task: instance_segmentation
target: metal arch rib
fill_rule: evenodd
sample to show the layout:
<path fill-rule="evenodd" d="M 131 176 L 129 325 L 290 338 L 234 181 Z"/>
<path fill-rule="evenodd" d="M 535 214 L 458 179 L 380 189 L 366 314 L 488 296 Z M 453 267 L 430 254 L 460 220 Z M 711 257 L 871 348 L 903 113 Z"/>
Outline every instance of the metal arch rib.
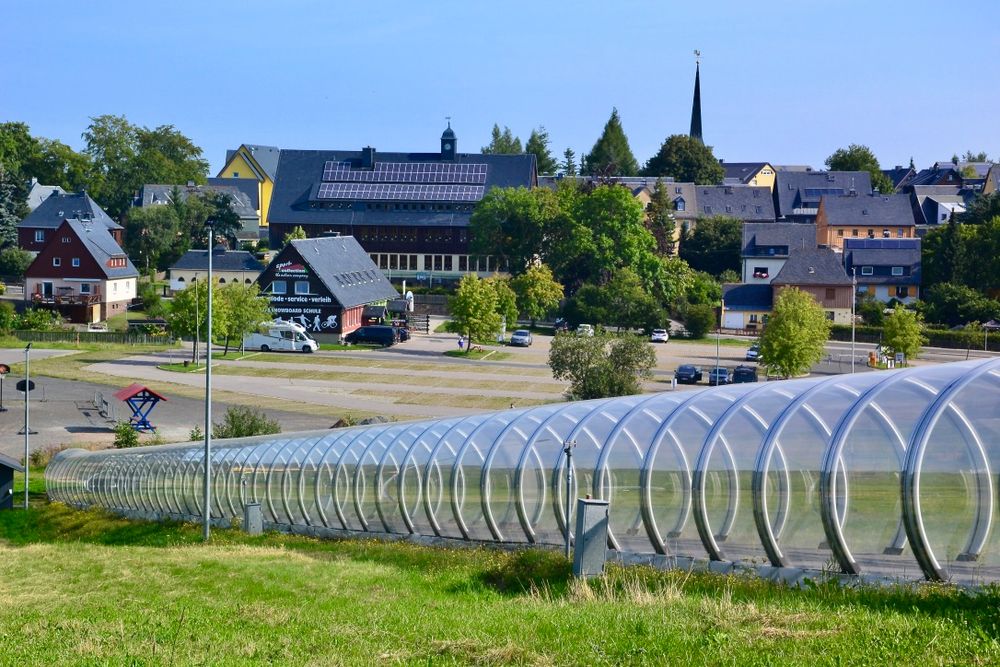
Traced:
<path fill-rule="evenodd" d="M 904 525 L 915 557 L 926 577 L 931 580 L 947 580 L 949 576 L 948 570 L 939 563 L 929 543 L 920 505 L 920 479 L 923 461 L 932 431 L 956 394 L 975 380 L 1000 368 L 1000 359 L 994 359 L 983 363 L 970 372 L 952 381 L 925 410 L 911 436 L 904 467 L 902 488 Z M 978 434 L 961 411 L 953 408 L 972 437 L 983 468 L 977 473 L 977 505 L 976 522 L 965 552 L 977 557 L 987 540 L 991 529 L 994 498 L 988 457 Z"/>
<path fill-rule="evenodd" d="M 519 430 L 518 425 L 520 421 L 533 414 L 552 409 L 545 406 L 537 406 L 519 412 L 518 416 L 511 420 L 494 439 L 485 457 L 480 478 L 480 498 L 484 519 L 491 534 L 496 541 L 503 542 L 504 537 L 494 517 L 491 504 L 491 496 L 488 479 L 500 443 L 512 430 L 523 436 L 526 443 L 530 436 L 524 431 Z M 517 485 L 521 479 L 517 468 L 515 468 L 512 486 L 513 494 L 515 498 L 520 495 Z M 540 424 L 544 419 L 539 420 Z"/>
<path fill-rule="evenodd" d="M 592 484 L 592 490 L 594 497 L 611 501 L 611 498 L 603 498 L 603 474 L 612 449 L 615 445 L 620 434 L 625 431 L 626 424 L 634 415 L 643 411 L 652 403 L 658 399 L 673 402 L 675 406 L 683 401 L 669 394 L 658 393 L 654 394 L 639 402 L 621 417 L 606 439 L 604 445 L 601 449 L 595 467 Z M 621 551 L 621 547 L 609 520 L 608 531 L 608 540 L 610 548 Z M 626 432 L 633 445 L 638 450 L 638 446 L 631 434 Z M 641 506 L 644 500 L 644 494 L 640 494 L 640 516 L 642 516 L 642 510 Z M 639 451 L 639 458 L 643 459 L 643 454 Z"/>
<path fill-rule="evenodd" d="M 540 455 L 535 448 L 539 441 L 540 436 L 546 429 L 550 428 L 551 423 L 570 414 L 575 409 L 583 409 L 585 404 L 578 404 L 569 403 L 558 408 L 537 426 L 525 443 L 515 469 L 515 487 L 517 491 L 517 501 L 516 505 L 517 513 L 528 542 L 536 543 L 536 536 L 532 522 L 528 519 L 526 505 L 523 490 L 523 471 L 529 455 L 533 452 L 539 463 L 540 473 L 543 465 Z M 584 418 L 592 412 L 594 408 L 592 407 L 575 422 L 573 428 Z M 539 503 L 544 505 L 545 501 L 544 495 L 548 488 L 543 482 L 542 487 L 543 496 Z M 607 403 L 609 398 L 593 405 L 603 405 Z M 560 441 L 558 449 L 561 457 L 562 444 Z M 553 468 L 558 467 L 558 457 L 556 462 Z"/>
<path fill-rule="evenodd" d="M 459 479 L 461 474 L 463 488 L 465 485 L 464 474 L 461 470 L 463 458 L 471 445 L 473 438 L 488 425 L 496 421 L 505 427 L 517 417 L 513 417 L 506 423 L 499 421 L 510 413 L 509 411 L 491 414 L 470 432 L 456 452 L 451 471 L 451 494 L 450 498 L 453 515 L 464 540 L 470 540 L 471 536 L 463 515 L 458 491 Z M 463 489 L 462 497 L 464 502 L 465 489 Z"/>
<path fill-rule="evenodd" d="M 423 431 L 419 433 L 407 449 L 406 453 L 400 464 L 400 471 L 398 483 L 397 495 L 401 517 L 406 528 L 410 534 L 414 534 L 416 530 L 404 497 L 405 487 L 405 472 L 410 461 L 415 457 L 415 453 L 425 435 L 435 427 L 447 422 L 447 420 L 440 421 L 429 421 Z M 422 504 L 423 480 L 419 466 L 414 466 L 417 482 L 417 494 L 416 505 Z M 428 453 L 432 449 L 428 447 Z"/>
<path fill-rule="evenodd" d="M 811 397 L 832 385 L 845 382 L 844 376 L 837 375 L 822 381 L 818 382 L 801 393 L 783 409 L 766 433 L 755 462 L 751 486 L 751 496 L 755 522 L 761 542 L 770 561 L 775 567 L 786 567 L 788 564 L 777 541 L 777 537 L 771 527 L 766 506 L 766 498 L 764 492 L 764 484 L 769 460 L 778 445 L 778 440 L 785 426 L 798 411 Z M 812 414 L 825 432 L 828 442 L 831 435 L 830 427 L 816 415 Z M 859 392 L 853 392 L 856 398 Z"/>
<path fill-rule="evenodd" d="M 653 463 L 664 437 L 669 433 L 683 468 L 682 490 L 683 496 L 681 512 L 675 527 L 675 533 L 680 533 L 690 513 L 691 497 L 691 471 L 689 462 L 683 448 L 669 430 L 675 420 L 691 407 L 691 413 L 700 418 L 711 428 L 712 422 L 701 410 L 693 407 L 696 400 L 715 395 L 703 390 L 693 392 L 670 412 L 661 423 L 652 438 L 640 468 L 640 493 L 642 500 L 640 504 L 647 535 L 656 552 L 660 554 L 667 554 L 666 544 L 657 527 L 651 499 Z"/>
<path fill-rule="evenodd" d="M 334 501 L 335 511 L 345 530 L 349 530 L 345 508 L 349 504 L 354 504 L 354 474 L 361 463 L 362 457 L 353 450 L 356 444 L 360 445 L 362 454 L 370 443 L 361 438 L 371 436 L 373 441 L 381 431 L 376 432 L 371 430 L 362 429 L 358 431 L 356 437 L 351 440 L 340 454 L 334 469 Z M 349 453 L 357 458 L 354 472 L 348 472 L 344 459 Z M 341 489 L 340 482 L 342 470 L 346 481 L 344 491 L 350 496 L 341 502 Z M 362 524 L 364 530 L 368 529 Z"/>
<path fill-rule="evenodd" d="M 425 511 L 432 529 L 436 536 L 441 536 L 441 528 L 435 512 L 431 505 L 430 498 L 431 469 L 435 462 L 438 454 L 448 441 L 449 436 L 463 425 L 471 425 L 473 432 L 482 423 L 489 419 L 489 415 L 472 415 L 458 420 L 441 436 L 428 455 L 428 460 L 424 467 L 423 483 L 424 487 L 422 491 Z M 446 481 L 442 479 L 440 484 L 444 485 Z M 476 423 L 477 418 L 482 421 Z"/>
<path fill-rule="evenodd" d="M 365 458 L 369 453 L 371 449 L 384 435 L 402 427 L 396 426 L 392 426 L 377 430 L 374 436 L 367 444 L 359 456 L 354 472 L 352 489 L 353 493 L 353 504 L 357 515 L 362 526 L 365 531 L 370 531 L 369 523 L 364 514 L 361 504 L 361 493 L 360 488 L 363 482 L 363 468 L 365 464 Z M 380 459 L 376 459 L 376 470 L 378 465 Z M 374 493 L 378 494 L 378 489 L 374 488 Z M 378 507 L 376 503 L 376 510 L 378 513 Z"/>
<path fill-rule="evenodd" d="M 411 424 L 404 427 L 392 437 L 391 441 L 386 445 L 384 450 L 376 465 L 373 482 L 374 501 L 376 512 L 381 522 L 386 533 L 393 533 L 388 520 L 387 513 L 383 508 L 381 498 L 383 486 L 383 476 L 385 467 L 388 460 L 393 459 L 392 450 L 400 441 L 415 426 Z"/>
<path fill-rule="evenodd" d="M 730 464 L 730 491 L 725 524 L 731 526 L 735 519 L 739 498 L 739 482 L 735 459 L 727 441 L 720 435 L 732 417 L 740 411 L 753 397 L 773 389 L 770 385 L 765 383 L 738 396 L 733 401 L 716 420 L 703 441 L 695 466 L 692 483 L 695 522 L 702 543 L 711 560 L 718 561 L 724 560 L 724 556 L 711 529 L 708 517 L 705 494 L 706 469 L 714 449 L 716 441 L 721 441 Z M 767 431 L 767 423 L 760 421 L 764 431 Z M 754 414 L 756 420 L 760 420 L 759 415 Z"/>
<path fill-rule="evenodd" d="M 837 508 L 835 495 L 837 467 L 841 459 L 847 436 L 858 418 L 871 402 L 885 389 L 910 378 L 918 368 L 910 368 L 888 374 L 885 378 L 864 391 L 837 423 L 833 430 L 833 436 L 824 454 L 820 477 L 820 507 L 823 527 L 829 545 L 844 574 L 860 575 L 860 568 L 847 546 Z"/>
<path fill-rule="evenodd" d="M 314 521 L 307 509 L 307 505 L 305 500 L 307 492 L 305 469 L 312 456 L 325 440 L 325 436 L 319 436 L 312 444 L 312 446 L 305 452 L 300 465 L 300 470 L 298 488 L 298 499 L 300 508 L 305 524 L 309 526 L 315 525 Z M 320 463 L 322 460 L 322 454 L 315 467 L 315 478 L 313 482 L 313 496 L 316 497 L 315 489 L 318 484 L 320 473 Z M 317 514 L 319 513 L 318 504 L 317 502 Z"/>
<path fill-rule="evenodd" d="M 397 476 L 396 487 L 397 493 L 396 506 L 400 510 L 401 518 L 405 515 L 403 493 L 403 462 L 408 459 L 411 451 L 420 438 L 432 426 L 417 422 L 406 425 L 386 447 L 385 451 L 380 459 L 375 472 L 375 502 L 376 510 L 386 532 L 391 533 L 395 532 L 389 524 L 388 509 L 383 509 L 382 498 L 382 489 L 389 485 L 383 483 L 386 464 L 391 460 L 395 461 L 394 449 L 400 446 L 405 448 L 397 464 Z M 409 444 L 403 445 L 403 438 L 419 430 L 418 434 L 410 440 Z M 404 525 L 409 533 L 413 533 L 409 524 L 404 519 Z"/>
<path fill-rule="evenodd" d="M 347 524 L 342 509 L 339 505 L 338 500 L 337 486 L 341 460 L 351 443 L 358 439 L 365 431 L 361 429 L 353 430 L 348 428 L 345 432 L 337 434 L 328 444 L 328 448 L 321 455 L 317 465 L 317 478 L 314 490 L 318 513 L 323 526 L 331 528 L 331 521 L 323 507 L 323 499 L 320 494 L 320 479 L 324 467 L 331 472 L 330 496 L 336 518 L 340 523 L 342 529 L 347 530 Z M 336 451 L 335 447 L 339 446 L 342 441 L 346 441 L 341 451 Z M 327 458 L 329 454 L 333 455 L 328 462 Z"/>

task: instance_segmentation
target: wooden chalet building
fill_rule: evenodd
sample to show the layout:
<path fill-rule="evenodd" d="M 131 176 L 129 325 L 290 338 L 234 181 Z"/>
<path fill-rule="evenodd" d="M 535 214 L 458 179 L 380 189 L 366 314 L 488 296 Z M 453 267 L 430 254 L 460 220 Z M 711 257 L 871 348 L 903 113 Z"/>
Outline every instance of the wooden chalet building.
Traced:
<path fill-rule="evenodd" d="M 257 279 L 262 294 L 269 298 L 272 313 L 277 318 L 299 322 L 318 340 L 339 341 L 341 337 L 361 326 L 365 307 L 401 298 L 398 293 L 356 240 L 348 235 L 290 241 L 274 258 Z"/>
<path fill-rule="evenodd" d="M 506 155 L 458 153 L 456 135 L 449 126 L 442 135 L 439 153 L 378 153 L 371 146 L 358 151 L 328 150 L 281 150 L 268 215 L 270 247 L 280 247 L 285 236 L 300 225 L 309 238 L 332 233 L 354 237 L 378 266 L 393 277 L 423 280 L 455 280 L 470 271 L 485 275 L 508 268 L 497 264 L 495 258 L 470 255 L 469 221 L 475 206 L 492 187 L 532 187 L 538 184 L 533 154 Z"/>
<path fill-rule="evenodd" d="M 95 322 L 125 311 L 128 304 L 137 294 L 138 273 L 107 227 L 101 222 L 65 219 L 54 231 L 50 241 L 36 256 L 25 272 L 25 300 L 38 306 L 52 308 L 75 322 Z"/>
<path fill-rule="evenodd" d="M 82 222 L 105 228 L 119 246 L 122 242 L 123 228 L 117 223 L 84 191 L 69 194 L 53 190 L 50 195 L 35 208 L 28 216 L 17 225 L 18 245 L 21 249 L 33 252 L 39 252 L 47 245 L 62 222 L 67 219 L 76 219 Z"/>

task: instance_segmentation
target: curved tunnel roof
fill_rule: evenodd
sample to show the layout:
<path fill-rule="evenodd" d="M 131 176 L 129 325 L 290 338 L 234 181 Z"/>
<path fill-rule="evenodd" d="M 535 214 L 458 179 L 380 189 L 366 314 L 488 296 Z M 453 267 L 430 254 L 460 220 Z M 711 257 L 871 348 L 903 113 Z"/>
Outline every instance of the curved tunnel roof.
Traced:
<path fill-rule="evenodd" d="M 561 544 L 566 528 L 566 442 L 573 443 L 571 497 L 591 496 L 610 500 L 609 547 L 623 551 L 818 569 L 833 567 L 845 572 L 977 582 L 1000 579 L 1000 546 L 993 525 L 997 512 L 995 471 L 1000 468 L 1000 358 L 905 369 L 556 404 L 470 416 L 214 442 L 212 454 L 213 518 L 224 520 L 241 514 L 244 502 L 260 501 L 267 524 L 290 530 L 364 531 L 516 543 Z M 78 507 L 93 506 L 160 517 L 201 517 L 204 456 L 200 442 L 177 445 L 93 452 L 66 450 L 55 457 L 45 473 L 50 497 Z"/>

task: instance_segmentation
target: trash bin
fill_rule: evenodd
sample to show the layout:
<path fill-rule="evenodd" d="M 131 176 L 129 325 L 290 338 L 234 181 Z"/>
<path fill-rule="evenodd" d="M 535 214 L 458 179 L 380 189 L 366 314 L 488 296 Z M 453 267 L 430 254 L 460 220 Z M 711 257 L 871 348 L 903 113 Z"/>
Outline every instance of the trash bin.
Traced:
<path fill-rule="evenodd" d="M 592 577 L 602 575 L 606 558 L 608 535 L 608 520 L 609 504 L 608 500 L 586 499 L 578 499 L 576 520 L 573 571 L 574 577 Z"/>
<path fill-rule="evenodd" d="M 244 515 L 243 528 L 245 532 L 251 535 L 260 535 L 263 531 L 263 521 L 261 505 L 257 502 L 253 502 L 244 504 Z"/>

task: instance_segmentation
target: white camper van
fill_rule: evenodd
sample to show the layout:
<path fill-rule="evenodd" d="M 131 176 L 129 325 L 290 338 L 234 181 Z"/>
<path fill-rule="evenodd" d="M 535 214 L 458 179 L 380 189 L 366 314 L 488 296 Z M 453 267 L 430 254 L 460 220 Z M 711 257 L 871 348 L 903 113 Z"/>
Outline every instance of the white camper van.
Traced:
<path fill-rule="evenodd" d="M 311 353 L 319 349 L 319 344 L 311 338 L 304 327 L 295 322 L 278 319 L 261 326 L 260 331 L 245 335 L 243 341 L 243 348 L 249 350 L 259 350 L 263 352 L 274 351 L 296 351 Z"/>

